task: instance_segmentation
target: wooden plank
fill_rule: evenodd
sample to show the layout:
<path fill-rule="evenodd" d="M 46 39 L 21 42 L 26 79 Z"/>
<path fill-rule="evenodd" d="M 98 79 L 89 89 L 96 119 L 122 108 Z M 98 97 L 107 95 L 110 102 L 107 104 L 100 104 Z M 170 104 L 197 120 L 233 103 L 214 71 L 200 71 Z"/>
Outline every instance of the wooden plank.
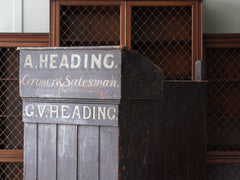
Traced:
<path fill-rule="evenodd" d="M 57 179 L 60 180 L 64 180 L 68 179 L 73 180 L 77 180 L 77 126 L 71 125 L 58 125 L 58 129 L 57 154 Z"/>
<path fill-rule="evenodd" d="M 78 179 L 81 180 L 90 180 L 88 179 L 94 180 L 98 180 L 99 171 L 99 127 L 97 126 L 79 126 L 78 133 L 78 151 L 79 155 L 78 160 Z"/>
<path fill-rule="evenodd" d="M 23 150 L 9 150 L 1 149 L 0 152 L 0 162 L 23 162 Z"/>
<path fill-rule="evenodd" d="M 117 127 L 107 127 L 104 126 L 100 127 L 100 179 L 103 180 L 117 180 L 118 178 L 118 142 L 119 128 Z"/>
<path fill-rule="evenodd" d="M 37 130 L 37 124 L 24 123 L 24 172 L 25 180 L 29 180 L 36 179 L 37 177 L 37 138 L 38 131 Z"/>
<path fill-rule="evenodd" d="M 206 153 L 206 162 L 209 163 L 222 163 L 220 164 L 227 163 L 240 163 L 240 151 L 210 151 Z"/>
<path fill-rule="evenodd" d="M 57 155 L 56 148 L 56 125 L 53 125 L 39 124 L 38 131 L 38 180 L 55 180 L 56 178 L 56 153 Z"/>

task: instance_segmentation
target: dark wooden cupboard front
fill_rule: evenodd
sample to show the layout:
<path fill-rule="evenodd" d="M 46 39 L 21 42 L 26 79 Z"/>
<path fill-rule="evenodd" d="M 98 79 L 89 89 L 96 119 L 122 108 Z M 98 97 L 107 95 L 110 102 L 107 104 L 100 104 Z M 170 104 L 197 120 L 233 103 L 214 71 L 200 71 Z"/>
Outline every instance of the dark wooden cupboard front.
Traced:
<path fill-rule="evenodd" d="M 114 45 L 127 45 L 129 49 L 136 50 L 156 64 L 162 69 L 167 80 L 195 80 L 195 64 L 196 60 L 202 60 L 202 1 L 197 0 L 157 1 L 92 1 L 71 1 L 51 0 L 51 46 L 69 46 Z"/>

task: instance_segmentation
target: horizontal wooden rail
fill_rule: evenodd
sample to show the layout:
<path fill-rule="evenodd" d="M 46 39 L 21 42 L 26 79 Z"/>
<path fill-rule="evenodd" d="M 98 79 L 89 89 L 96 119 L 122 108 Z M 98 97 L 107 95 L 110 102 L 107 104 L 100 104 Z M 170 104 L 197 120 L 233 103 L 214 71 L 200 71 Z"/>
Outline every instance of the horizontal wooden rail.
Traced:
<path fill-rule="evenodd" d="M 206 162 L 209 163 L 240 163 L 240 151 L 209 151 L 208 153 L 207 151 L 207 155 Z"/>
<path fill-rule="evenodd" d="M 0 150 L 0 162 L 23 162 L 23 150 Z"/>

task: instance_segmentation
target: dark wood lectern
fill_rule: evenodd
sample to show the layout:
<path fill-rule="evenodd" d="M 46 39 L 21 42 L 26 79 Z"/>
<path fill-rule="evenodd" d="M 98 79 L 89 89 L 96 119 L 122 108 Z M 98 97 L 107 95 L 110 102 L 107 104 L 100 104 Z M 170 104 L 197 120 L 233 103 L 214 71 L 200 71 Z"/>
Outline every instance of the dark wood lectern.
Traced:
<path fill-rule="evenodd" d="M 46 48 L 20 48 L 20 94 L 23 100 L 24 143 L 24 170 L 25 180 L 31 180 L 35 179 L 42 180 L 97 180 L 138 179 L 151 180 L 172 179 L 177 175 L 178 179 L 203 179 L 204 175 L 205 137 L 205 124 L 206 82 L 164 82 L 163 74 L 161 70 L 141 55 L 135 51 L 130 51 L 122 47 L 111 47 Z"/>

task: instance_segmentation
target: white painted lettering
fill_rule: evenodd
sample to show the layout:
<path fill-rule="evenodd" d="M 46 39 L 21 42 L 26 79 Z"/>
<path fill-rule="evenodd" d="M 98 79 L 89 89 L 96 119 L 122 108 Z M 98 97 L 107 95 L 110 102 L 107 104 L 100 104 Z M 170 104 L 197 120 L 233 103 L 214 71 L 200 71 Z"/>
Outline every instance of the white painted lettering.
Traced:
<path fill-rule="evenodd" d="M 52 69 L 57 69 L 57 67 L 55 63 L 56 63 L 56 59 L 53 59 L 58 57 L 58 55 L 56 54 L 51 54 L 50 57 L 50 63 L 49 68 Z"/>
<path fill-rule="evenodd" d="M 67 69 L 69 69 L 69 64 L 68 59 L 66 54 L 63 54 L 62 57 L 59 67 L 59 69 L 63 68 L 63 67 Z"/>
<path fill-rule="evenodd" d="M 34 115 L 33 109 L 34 111 L 34 105 L 30 104 L 28 104 L 25 108 L 26 116 L 29 117 L 33 117 Z M 29 108 L 31 108 L 31 112 L 29 112 Z"/>
<path fill-rule="evenodd" d="M 44 59 L 42 53 L 40 56 L 40 62 L 39 66 L 42 70 L 42 68 L 47 68 L 48 66 L 48 55 L 45 55 Z M 44 66 L 43 67 L 43 65 L 44 65 Z"/>
<path fill-rule="evenodd" d="M 55 117 L 58 118 L 59 117 L 58 112 L 58 105 L 50 105 L 50 118 L 53 118 L 53 114 L 55 113 Z M 55 109 L 52 107 L 55 106 Z"/>
<path fill-rule="evenodd" d="M 102 119 L 105 120 L 106 118 L 105 113 L 106 115 L 105 111 L 106 113 L 106 108 L 104 107 L 99 106 L 98 109 L 98 120 Z"/>
<path fill-rule="evenodd" d="M 24 63 L 24 68 L 30 67 L 28 68 L 33 68 L 32 62 L 31 55 L 27 55 L 25 60 Z"/>
<path fill-rule="evenodd" d="M 93 119 L 94 121 L 96 119 L 95 115 L 96 117 L 96 107 L 94 105 L 92 108 Z"/>
<path fill-rule="evenodd" d="M 114 113 L 116 112 L 116 109 L 114 107 L 110 107 L 109 109 L 108 107 L 107 113 L 107 117 L 111 120 L 115 120 L 116 117 Z M 113 113 L 110 112 L 113 111 Z M 112 114 L 112 115 L 111 116 L 111 114 Z"/>
<path fill-rule="evenodd" d="M 113 58 L 114 57 L 113 54 L 106 54 L 103 60 L 103 65 L 106 69 L 110 69 L 114 67 L 114 63 Z"/>
<path fill-rule="evenodd" d="M 73 114 L 72 115 L 72 119 L 76 118 L 75 117 L 76 115 L 78 119 L 81 119 L 80 113 L 79 106 L 76 105 L 74 108 Z"/>
<path fill-rule="evenodd" d="M 101 59 L 102 55 L 100 54 L 98 54 L 98 58 L 96 55 L 92 54 L 91 59 L 91 69 L 95 69 L 95 64 L 97 68 L 100 69 L 101 69 Z"/>
<path fill-rule="evenodd" d="M 66 119 L 70 118 L 70 116 L 67 112 L 69 111 L 69 106 L 65 105 L 63 105 L 62 104 L 61 109 L 62 115 L 61 113 L 62 118 L 68 118 Z"/>
<path fill-rule="evenodd" d="M 45 111 L 46 105 L 37 105 L 38 109 L 38 112 L 40 116 L 40 118 L 42 118 Z"/>
<path fill-rule="evenodd" d="M 72 54 L 71 57 L 71 67 L 72 69 L 76 69 L 80 67 L 81 59 L 79 55 L 77 54 Z"/>
<path fill-rule="evenodd" d="M 91 110 L 89 106 L 83 106 L 83 119 L 87 119 L 85 120 L 90 119 L 91 115 Z M 87 113 L 87 111 L 88 111 L 88 112 Z"/>
<path fill-rule="evenodd" d="M 84 57 L 84 69 L 87 69 L 88 65 L 88 54 L 85 54 Z"/>

